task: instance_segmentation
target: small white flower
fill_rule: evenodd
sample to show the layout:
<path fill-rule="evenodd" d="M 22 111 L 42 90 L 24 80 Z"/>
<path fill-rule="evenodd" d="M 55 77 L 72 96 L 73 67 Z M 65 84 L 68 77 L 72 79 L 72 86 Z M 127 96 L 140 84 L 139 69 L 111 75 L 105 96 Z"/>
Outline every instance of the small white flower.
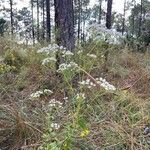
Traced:
<path fill-rule="evenodd" d="M 64 51 L 61 53 L 63 53 L 62 57 L 71 56 L 75 55 L 70 51 Z"/>
<path fill-rule="evenodd" d="M 57 123 L 51 123 L 51 128 L 55 129 L 56 130 L 60 129 L 60 125 Z"/>
<path fill-rule="evenodd" d="M 84 93 L 80 93 L 76 95 L 78 96 L 76 98 L 78 99 L 82 98 L 80 99 L 85 99 L 86 98 Z"/>
<path fill-rule="evenodd" d="M 45 94 L 48 95 L 52 94 L 53 92 L 52 91 L 48 89 L 46 89 L 37 91 L 36 92 L 31 94 L 30 97 L 31 98 L 40 98 L 40 96 Z"/>
<path fill-rule="evenodd" d="M 105 80 L 107 79 L 104 79 L 100 77 L 101 78 L 98 78 L 96 79 L 98 84 L 106 90 L 111 91 L 115 91 L 116 90 L 115 86 L 111 85 L 110 83 Z"/>
<path fill-rule="evenodd" d="M 75 62 L 72 62 L 68 63 L 63 63 L 59 65 L 59 67 L 58 72 L 62 72 L 69 69 L 70 70 L 72 71 L 78 67 L 78 66 Z"/>
<path fill-rule="evenodd" d="M 64 50 L 65 52 L 66 48 L 62 46 L 61 46 L 59 48 L 60 50 Z"/>
<path fill-rule="evenodd" d="M 112 85 L 108 82 L 107 83 L 106 79 L 104 79 L 100 77 L 101 78 L 97 78 L 95 79 L 97 83 L 98 84 L 106 90 L 109 91 L 115 91 L 116 89 L 116 87 Z M 90 89 L 93 87 L 96 87 L 96 84 L 91 81 L 89 80 L 91 79 L 88 79 L 84 80 L 78 83 L 81 85 L 86 87 Z"/>
<path fill-rule="evenodd" d="M 63 103 L 60 103 L 62 102 L 55 100 L 57 99 L 51 99 L 49 102 L 48 106 L 51 108 L 54 107 L 62 108 Z"/>
<path fill-rule="evenodd" d="M 38 50 L 37 53 L 43 53 L 49 55 L 50 54 L 54 54 L 59 50 L 63 50 L 67 49 L 62 46 L 58 46 L 57 44 L 51 44 L 46 47 L 44 47 Z"/>
<path fill-rule="evenodd" d="M 36 91 L 36 92 L 31 94 L 30 97 L 33 98 L 39 98 L 43 93 L 43 91 Z"/>
<path fill-rule="evenodd" d="M 94 54 L 89 54 L 88 52 L 87 56 L 95 59 L 98 57 Z"/>
<path fill-rule="evenodd" d="M 84 52 L 82 51 L 84 50 L 79 50 L 77 53 L 78 55 Z"/>
<path fill-rule="evenodd" d="M 68 99 L 68 97 L 64 97 L 63 100 L 67 101 Z"/>
<path fill-rule="evenodd" d="M 52 91 L 48 89 L 44 89 L 44 94 L 52 94 L 53 92 Z"/>
<path fill-rule="evenodd" d="M 42 62 L 42 65 L 45 65 L 49 63 L 50 62 L 56 62 L 57 61 L 55 57 L 47 57 L 49 58 L 45 58 Z"/>

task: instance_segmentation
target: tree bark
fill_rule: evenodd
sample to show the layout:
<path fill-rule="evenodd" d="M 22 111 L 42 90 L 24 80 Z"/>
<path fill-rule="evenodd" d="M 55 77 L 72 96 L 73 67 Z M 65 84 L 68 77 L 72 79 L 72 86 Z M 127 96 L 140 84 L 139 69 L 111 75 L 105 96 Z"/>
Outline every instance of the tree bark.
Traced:
<path fill-rule="evenodd" d="M 46 17 L 47 31 L 47 42 L 50 42 L 51 40 L 51 26 L 50 13 L 50 0 L 46 0 Z"/>
<path fill-rule="evenodd" d="M 39 0 L 37 0 L 37 40 L 39 43 Z"/>
<path fill-rule="evenodd" d="M 45 0 L 43 0 L 42 5 L 42 13 L 43 17 L 42 15 L 43 25 L 42 34 L 43 42 L 45 39 Z"/>
<path fill-rule="evenodd" d="M 107 0 L 107 8 L 106 21 L 106 25 L 107 29 L 111 29 L 112 24 L 111 20 L 112 22 L 112 6 L 113 0 Z"/>
<path fill-rule="evenodd" d="M 140 15 L 139 22 L 139 30 L 138 35 L 140 38 L 141 34 L 142 25 L 142 21 L 143 9 L 143 0 L 141 0 Z"/>
<path fill-rule="evenodd" d="M 11 32 L 12 36 L 14 31 L 13 30 L 13 22 L 14 24 L 13 15 L 13 0 L 10 0 L 10 12 L 11 24 Z"/>
<path fill-rule="evenodd" d="M 31 6 L 32 18 L 32 34 L 33 44 L 35 44 L 35 38 L 34 25 L 34 17 L 33 12 L 34 14 L 33 9 L 33 0 L 31 0 Z"/>
<path fill-rule="evenodd" d="M 73 4 L 73 0 L 54 0 L 55 10 L 55 21 L 56 37 L 56 43 L 59 45 L 66 47 L 68 50 L 73 51 L 75 46 L 74 31 L 74 19 Z"/>
<path fill-rule="evenodd" d="M 124 0 L 124 12 L 123 16 L 122 29 L 122 36 L 124 34 L 125 28 L 125 23 L 126 11 L 126 0 Z"/>
<path fill-rule="evenodd" d="M 80 38 L 81 24 L 81 2 L 82 1 L 78 0 L 78 46 L 80 42 Z"/>
<path fill-rule="evenodd" d="M 99 0 L 99 11 L 98 24 L 101 24 L 102 14 L 102 0 Z"/>

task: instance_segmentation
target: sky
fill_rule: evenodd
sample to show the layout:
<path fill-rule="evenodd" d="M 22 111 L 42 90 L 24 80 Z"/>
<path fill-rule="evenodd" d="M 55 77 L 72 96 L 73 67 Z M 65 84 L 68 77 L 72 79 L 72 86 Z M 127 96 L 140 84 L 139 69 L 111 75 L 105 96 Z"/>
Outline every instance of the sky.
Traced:
<path fill-rule="evenodd" d="M 113 0 L 113 6 L 112 11 L 117 11 L 115 12 L 123 13 L 124 5 L 124 0 Z M 90 5 L 92 6 L 99 0 L 90 0 Z M 136 0 L 137 3 L 141 2 L 139 1 L 141 0 Z M 106 5 L 106 1 L 105 4 L 103 5 Z M 106 8 L 106 6 L 103 7 Z M 104 2 L 103 1 L 103 3 L 104 3 Z"/>
<path fill-rule="evenodd" d="M 123 13 L 124 0 L 113 0 L 113 11 L 116 11 L 121 13 L 122 11 Z M 18 7 L 27 7 L 29 4 L 29 0 L 17 0 L 18 4 Z M 90 4 L 91 8 L 95 3 L 96 5 L 97 0 L 90 0 Z M 140 2 L 140 0 L 135 0 L 138 2 Z M 106 7 L 105 5 L 104 8 Z"/>
<path fill-rule="evenodd" d="M 112 11 L 115 11 L 119 13 L 123 13 L 124 1 L 125 0 L 113 0 L 113 6 Z M 17 2 L 17 6 L 15 6 L 15 8 L 20 9 L 24 7 L 31 7 L 29 5 L 29 1 L 31 0 L 15 0 L 16 4 Z M 90 7 L 91 7 L 99 1 L 97 0 L 90 0 Z M 106 7 L 107 5 L 106 4 L 108 3 L 104 2 L 103 3 L 103 8 L 106 12 Z M 8 5 L 8 9 L 9 7 L 8 2 L 6 7 L 6 5 L 5 4 L 6 9 Z M 137 3 L 141 2 L 139 1 L 141 0 L 136 0 Z M 1 17 L 1 12 L 0 15 Z"/>

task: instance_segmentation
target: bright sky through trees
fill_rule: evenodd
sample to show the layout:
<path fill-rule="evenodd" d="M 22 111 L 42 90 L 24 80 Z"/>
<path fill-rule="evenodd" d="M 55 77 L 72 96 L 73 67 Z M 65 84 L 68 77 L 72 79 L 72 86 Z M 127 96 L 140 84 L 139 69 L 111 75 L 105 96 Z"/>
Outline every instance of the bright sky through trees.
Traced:
<path fill-rule="evenodd" d="M 114 0 L 113 5 L 113 9 L 118 12 L 122 12 L 123 10 L 123 8 L 124 0 Z M 17 0 L 17 2 L 19 7 L 23 7 L 28 6 L 29 2 L 29 0 Z M 99 0 L 91 0 L 90 5 L 92 6 Z M 140 0 L 135 0 L 138 2 L 140 2 Z"/>

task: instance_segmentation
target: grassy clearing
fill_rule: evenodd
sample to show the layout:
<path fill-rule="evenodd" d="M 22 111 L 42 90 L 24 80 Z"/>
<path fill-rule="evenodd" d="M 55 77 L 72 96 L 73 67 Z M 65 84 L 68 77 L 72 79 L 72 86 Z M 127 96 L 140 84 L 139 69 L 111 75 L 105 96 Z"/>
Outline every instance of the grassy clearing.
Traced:
<path fill-rule="evenodd" d="M 92 43 L 83 48 L 77 48 L 75 55 L 65 55 L 60 62 L 69 65 L 70 61 L 77 63 L 77 67 L 74 63 L 72 68 L 61 70 L 58 73 L 55 67 L 55 61 L 42 65 L 42 60 L 48 57 L 55 57 L 55 53 L 47 55 L 37 53 L 39 46 L 26 48 L 26 51 L 20 51 L 21 47 L 15 45 L 15 48 L 9 47 L 4 52 L 5 46 L 3 46 L 3 50 L 2 57 L 4 58 L 0 66 L 7 65 L 1 69 L 0 78 L 0 149 L 12 149 L 16 150 L 21 148 L 27 150 L 33 149 L 52 150 L 128 150 L 146 150 L 150 149 L 150 141 L 149 134 L 143 135 L 145 127 L 149 127 L 150 121 L 150 105 L 149 101 L 150 85 L 150 54 L 146 54 L 134 53 L 123 47 L 111 46 L 101 42 L 99 43 Z M 109 84 L 114 86 L 117 90 L 105 90 L 105 83 L 100 85 L 96 78 L 101 78 L 108 80 Z M 89 80 L 87 84 L 78 84 L 83 81 Z M 53 91 L 51 94 L 49 90 Z"/>

